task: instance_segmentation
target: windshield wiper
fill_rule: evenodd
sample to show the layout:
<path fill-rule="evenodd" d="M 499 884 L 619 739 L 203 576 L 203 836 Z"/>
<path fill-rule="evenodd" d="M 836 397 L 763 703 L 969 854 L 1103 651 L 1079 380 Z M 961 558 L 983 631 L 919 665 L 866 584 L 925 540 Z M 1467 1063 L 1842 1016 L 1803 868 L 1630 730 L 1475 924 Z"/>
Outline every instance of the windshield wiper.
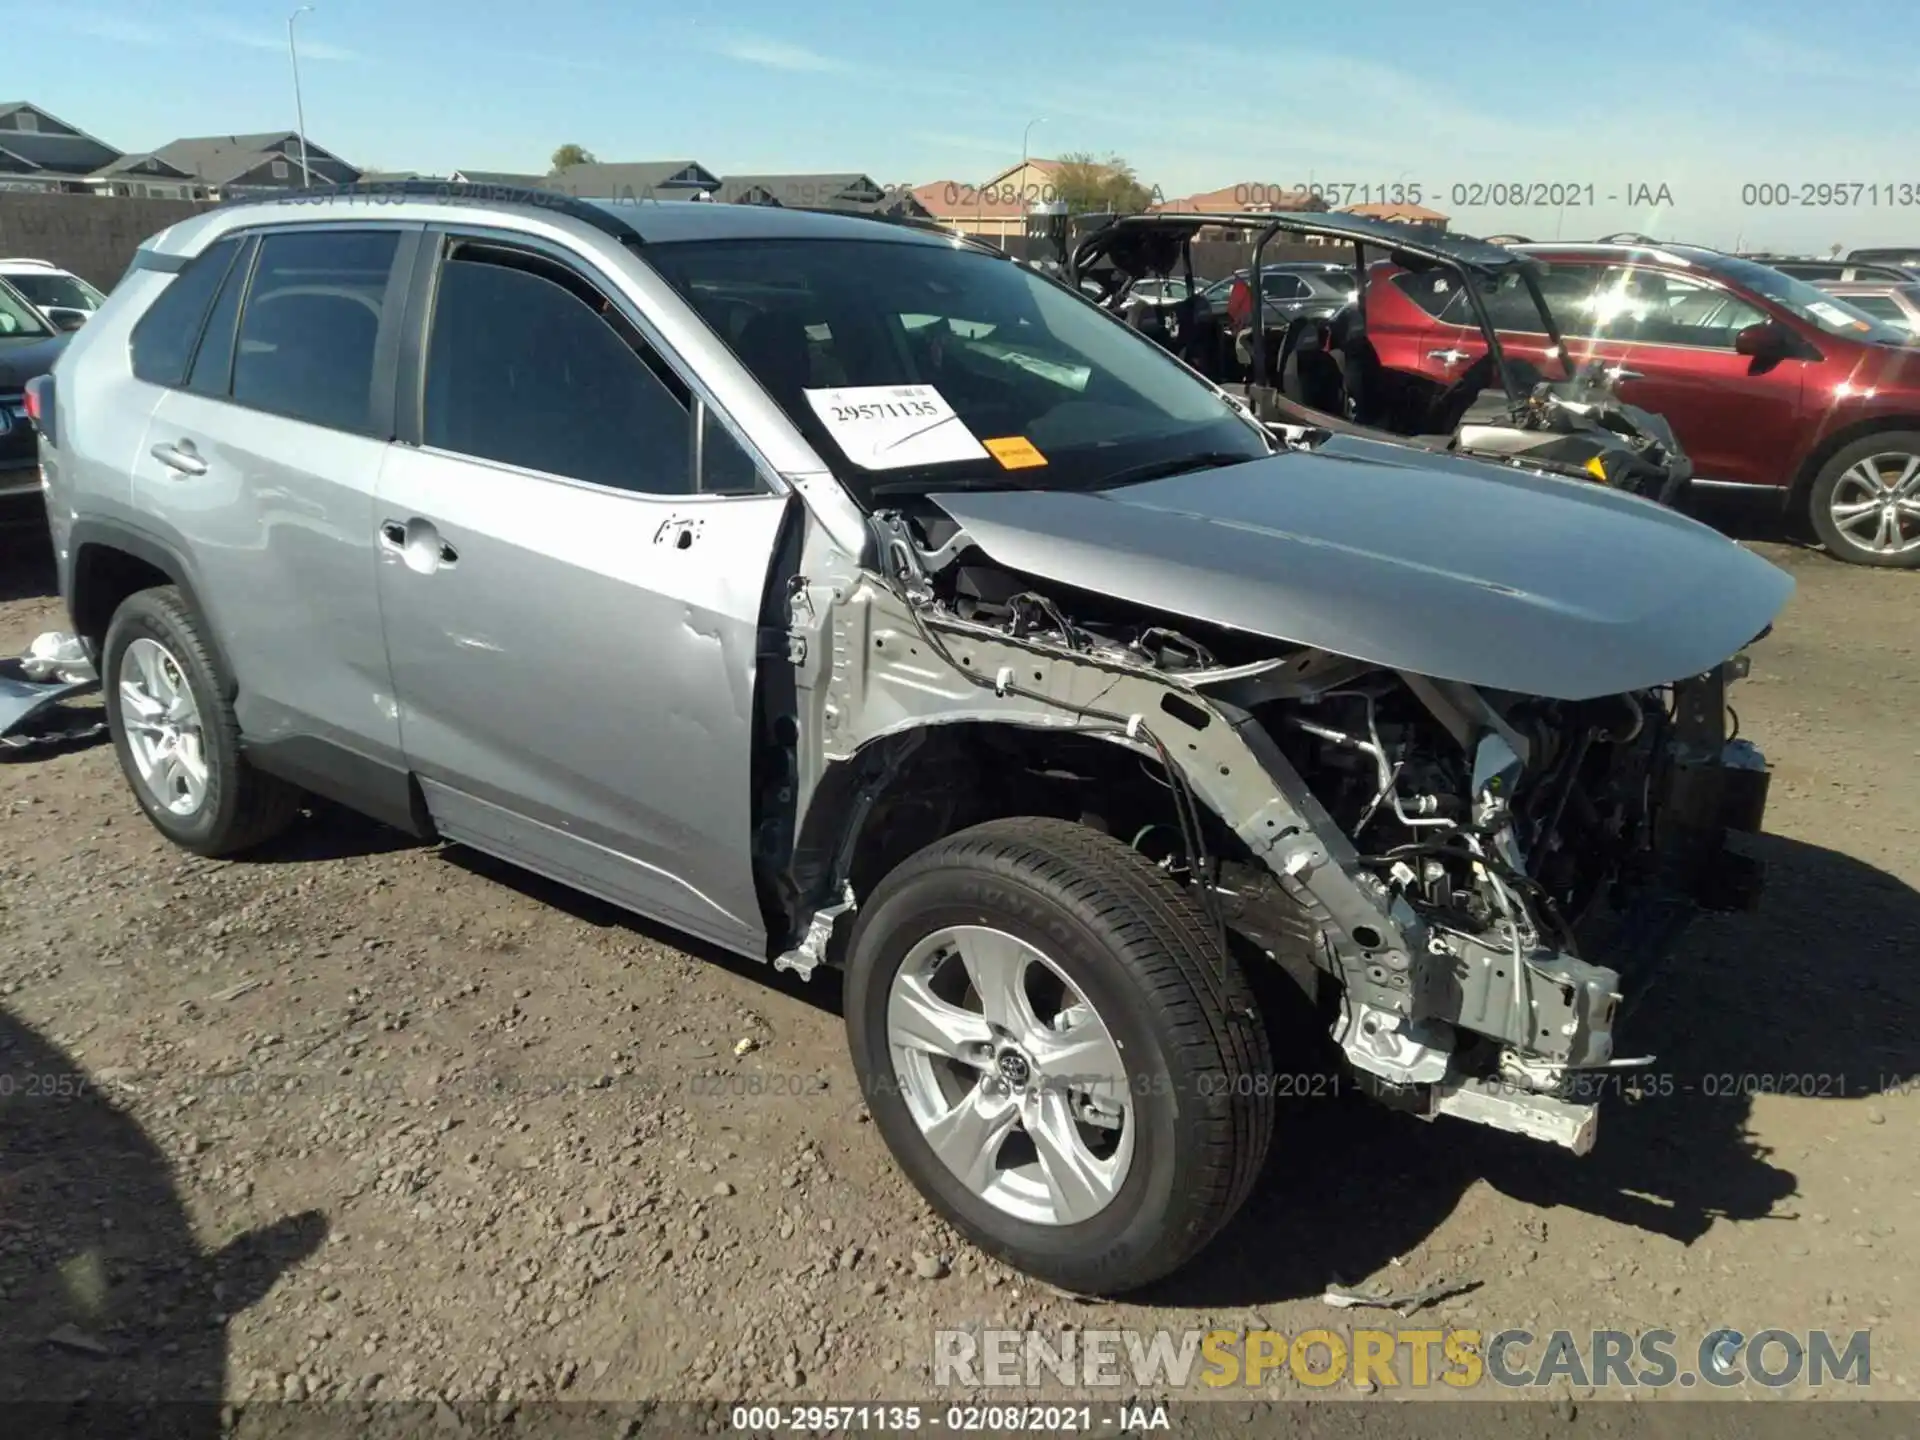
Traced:
<path fill-rule="evenodd" d="M 905 494 L 929 494 L 942 491 L 960 492 L 985 490 L 1058 488 L 1009 472 L 1001 475 L 883 480 L 867 485 L 867 492 L 874 496 Z"/>
<path fill-rule="evenodd" d="M 1171 459 L 1144 464 L 1115 474 L 1102 480 L 1097 488 L 1103 489 L 1209 469 L 1251 462 L 1264 457 L 1229 451 L 1203 451 Z"/>

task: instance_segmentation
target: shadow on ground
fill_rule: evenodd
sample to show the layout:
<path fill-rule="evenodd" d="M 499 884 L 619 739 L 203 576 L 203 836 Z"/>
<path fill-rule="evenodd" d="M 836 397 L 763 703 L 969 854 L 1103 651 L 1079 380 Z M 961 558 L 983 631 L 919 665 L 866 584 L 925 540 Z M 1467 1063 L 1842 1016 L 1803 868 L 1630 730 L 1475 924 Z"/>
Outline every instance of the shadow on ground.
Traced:
<path fill-rule="evenodd" d="M 1798 1180 L 1748 1134 L 1753 1092 L 1760 1087 L 1836 1105 L 1863 1100 L 1920 1073 L 1920 975 L 1900 946 L 1920 929 L 1920 893 L 1883 871 L 1831 850 L 1771 835 L 1753 847 L 1769 863 L 1769 889 L 1759 913 L 1702 919 L 1620 1037 L 1622 1055 L 1654 1055 L 1644 1099 L 1606 1098 L 1595 1150 L 1584 1158 L 1453 1120 L 1424 1121 L 1386 1111 L 1351 1094 L 1283 1107 L 1268 1179 L 1226 1233 L 1191 1266 L 1143 1298 L 1182 1305 L 1252 1305 L 1317 1294 L 1330 1282 L 1365 1278 L 1426 1239 L 1477 1178 L 1543 1211 L 1563 1206 L 1692 1244 L 1717 1220 L 1791 1216 Z M 1276 1058 L 1280 1071 L 1315 1069 L 1325 1051 L 1300 1050 Z"/>
<path fill-rule="evenodd" d="M 1748 1134 L 1754 1093 L 1763 1089 L 1837 1105 L 1859 1101 L 1920 1075 L 1920 974 L 1900 952 L 1901 937 L 1920 933 L 1920 894 L 1892 875 L 1833 850 L 1769 835 L 1752 846 L 1769 865 L 1769 890 L 1757 914 L 1702 917 L 1619 1036 L 1621 1055 L 1654 1055 L 1633 1099 L 1625 1075 L 1604 1102 L 1598 1144 L 1586 1158 L 1451 1119 L 1431 1123 L 1383 1109 L 1336 1078 L 1324 1031 L 1280 1023 L 1275 1066 L 1282 1075 L 1326 1077 L 1295 1085 L 1303 1097 L 1283 1103 L 1266 1181 L 1234 1223 L 1194 1264 L 1141 1298 L 1150 1302 L 1205 1307 L 1260 1304 L 1319 1294 L 1328 1283 L 1367 1277 L 1427 1239 L 1477 1179 L 1546 1212 L 1563 1206 L 1692 1244 L 1717 1221 L 1791 1217 L 1798 1180 Z M 704 945 L 499 862 L 452 846 L 448 860 L 598 926 L 617 926 L 707 960 L 833 1014 L 841 1009 L 837 974 L 806 983 Z"/>
<path fill-rule="evenodd" d="M 321 1245 L 328 1227 L 320 1212 L 305 1212 L 242 1235 L 212 1254 L 200 1248 L 165 1158 L 136 1123 L 62 1050 L 4 1009 L 0 1009 L 0 1315 L 0 1409 L 7 1433 L 25 1436 L 217 1436 L 227 1360 L 226 1321 L 262 1298 L 282 1273 Z"/>
<path fill-rule="evenodd" d="M 522 869 L 461 845 L 449 845 L 442 853 L 444 859 L 477 876 L 507 886 L 543 905 L 551 906 L 597 928 L 620 928 L 648 941 L 720 967 L 823 1012 L 837 1016 L 841 1015 L 841 977 L 837 970 L 818 970 L 810 981 L 788 972 L 774 970 L 769 963 L 744 957 Z"/>

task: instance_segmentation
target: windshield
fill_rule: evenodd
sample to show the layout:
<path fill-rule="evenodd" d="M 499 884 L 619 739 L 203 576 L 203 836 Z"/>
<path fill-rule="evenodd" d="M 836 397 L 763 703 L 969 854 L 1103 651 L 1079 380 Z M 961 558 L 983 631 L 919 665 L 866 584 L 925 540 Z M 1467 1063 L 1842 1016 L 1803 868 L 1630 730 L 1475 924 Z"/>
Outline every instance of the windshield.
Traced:
<path fill-rule="evenodd" d="M 4 281 L 0 279 L 0 340 L 24 337 L 39 339 L 54 333 L 28 303 Z"/>
<path fill-rule="evenodd" d="M 1261 428 L 1149 340 L 1022 266 L 960 247 L 884 240 L 764 239 L 665 243 L 645 246 L 643 257 L 682 294 L 749 369 L 864 504 L 877 493 L 949 488 L 1094 488 L 1192 457 L 1196 464 L 1272 452 Z"/>
<path fill-rule="evenodd" d="M 1717 257 L 1710 270 L 1777 303 L 1802 320 L 1835 337 L 1902 345 L 1913 339 L 1911 331 L 1895 328 L 1805 281 L 1787 275 L 1768 266 L 1729 257 Z"/>
<path fill-rule="evenodd" d="M 8 274 L 6 280 L 33 304 L 41 308 L 64 307 L 90 312 L 97 310 L 104 298 L 97 290 L 72 275 L 55 272 Z"/>

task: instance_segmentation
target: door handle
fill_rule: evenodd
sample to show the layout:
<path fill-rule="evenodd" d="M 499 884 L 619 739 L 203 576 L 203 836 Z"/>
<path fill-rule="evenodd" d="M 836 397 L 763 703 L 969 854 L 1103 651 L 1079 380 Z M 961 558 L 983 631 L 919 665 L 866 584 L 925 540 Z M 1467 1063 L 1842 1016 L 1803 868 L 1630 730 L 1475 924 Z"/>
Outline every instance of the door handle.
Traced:
<path fill-rule="evenodd" d="M 442 538 L 430 521 L 415 517 L 406 522 L 388 519 L 379 525 L 378 536 L 381 547 L 401 557 L 410 569 L 425 575 L 455 565 L 459 558 L 457 550 Z"/>
<path fill-rule="evenodd" d="M 153 446 L 150 453 L 165 466 L 183 475 L 198 476 L 206 474 L 208 469 L 207 463 L 198 455 L 195 447 L 190 440 L 183 439 L 176 444 L 170 445 L 164 442 Z"/>
<path fill-rule="evenodd" d="M 1616 382 L 1645 378 L 1643 372 L 1619 366 L 1608 366 L 1605 371 L 1610 380 Z"/>
<path fill-rule="evenodd" d="M 1469 353 L 1462 350 L 1449 348 L 1427 352 L 1427 358 L 1438 360 L 1449 366 L 1469 357 Z"/>

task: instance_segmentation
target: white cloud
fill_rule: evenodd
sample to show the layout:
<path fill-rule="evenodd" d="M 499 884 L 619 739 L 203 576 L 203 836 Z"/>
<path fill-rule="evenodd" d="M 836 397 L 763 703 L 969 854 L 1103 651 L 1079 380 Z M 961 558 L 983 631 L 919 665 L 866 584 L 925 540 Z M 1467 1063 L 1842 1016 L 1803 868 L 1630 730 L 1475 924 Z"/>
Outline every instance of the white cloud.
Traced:
<path fill-rule="evenodd" d="M 142 22 L 117 16 L 84 13 L 67 17 L 66 24 L 80 34 L 107 42 L 150 47 L 168 44 L 168 34 L 159 27 Z"/>
<path fill-rule="evenodd" d="M 199 27 L 204 34 L 222 42 L 253 49 L 287 52 L 287 38 L 221 22 L 201 21 Z M 351 49 L 298 35 L 298 53 L 301 59 L 322 62 L 354 62 L 362 57 Z"/>
<path fill-rule="evenodd" d="M 848 67 L 843 61 L 800 45 L 764 36 L 738 35 L 719 40 L 714 47 L 717 53 L 733 60 L 766 68 L 790 72 L 815 73 L 845 71 Z"/>

